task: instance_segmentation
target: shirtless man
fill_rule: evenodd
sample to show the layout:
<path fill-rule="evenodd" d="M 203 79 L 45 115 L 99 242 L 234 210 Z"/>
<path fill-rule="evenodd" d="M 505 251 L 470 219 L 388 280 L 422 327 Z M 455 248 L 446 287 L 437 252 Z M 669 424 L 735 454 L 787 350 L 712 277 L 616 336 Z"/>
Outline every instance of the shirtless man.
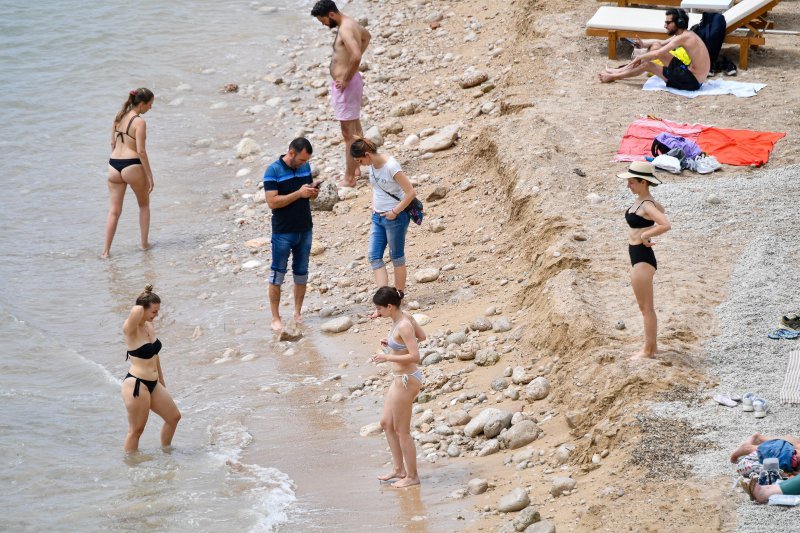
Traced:
<path fill-rule="evenodd" d="M 783 440 L 793 445 L 796 449 L 800 449 L 800 438 L 791 435 L 775 436 L 764 436 L 759 433 L 755 433 L 740 444 L 732 453 L 730 457 L 730 463 L 736 463 L 740 457 L 747 455 L 758 450 L 759 445 L 771 440 Z"/>
<path fill-rule="evenodd" d="M 668 9 L 666 13 L 664 28 L 667 30 L 668 38 L 664 40 L 646 40 L 636 39 L 635 44 L 647 49 L 646 53 L 639 55 L 627 65 L 614 69 L 608 69 L 597 74 L 596 79 L 601 82 L 608 83 L 621 79 L 637 76 L 645 72 L 649 72 L 665 80 L 667 86 L 676 89 L 694 91 L 699 89 L 708 76 L 711 64 L 707 47 L 697 34 L 687 30 L 689 22 L 688 15 L 683 9 Z M 679 56 L 682 48 L 690 61 L 687 65 L 671 52 L 676 52 Z M 665 67 L 651 61 L 659 59 Z"/>
<path fill-rule="evenodd" d="M 342 186 L 354 187 L 356 183 L 356 174 L 359 167 L 350 154 L 350 146 L 356 137 L 363 136 L 362 126 L 360 122 L 360 110 L 363 91 L 363 80 L 358 70 L 362 56 L 366 50 L 371 38 L 370 33 L 351 17 L 340 12 L 333 0 L 318 0 L 310 12 L 320 23 L 329 28 L 338 28 L 334 39 L 332 56 L 330 66 L 332 104 L 336 118 L 340 121 L 342 134 L 345 142 L 346 167 L 343 180 L 338 183 Z"/>

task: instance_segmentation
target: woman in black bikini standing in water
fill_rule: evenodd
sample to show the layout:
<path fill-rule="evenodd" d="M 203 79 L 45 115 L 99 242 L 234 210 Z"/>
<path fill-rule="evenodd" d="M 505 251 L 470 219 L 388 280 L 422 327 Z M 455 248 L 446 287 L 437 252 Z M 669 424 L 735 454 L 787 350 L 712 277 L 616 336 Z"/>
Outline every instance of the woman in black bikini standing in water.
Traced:
<path fill-rule="evenodd" d="M 126 359 L 130 359 L 131 365 L 128 373 L 122 383 L 122 396 L 128 413 L 129 429 L 124 445 L 125 452 L 137 451 L 140 436 L 143 432 L 151 410 L 160 416 L 164 421 L 160 437 L 162 447 L 170 445 L 181 415 L 166 387 L 160 363 L 159 354 L 163 344 L 156 337 L 152 323 L 160 311 L 160 298 L 152 292 L 153 286 L 148 284 L 138 298 L 123 326 L 127 351 Z"/>
<path fill-rule="evenodd" d="M 127 185 L 131 186 L 136 196 L 139 207 L 139 219 L 142 249 L 150 248 L 148 239 L 150 220 L 149 196 L 154 187 L 153 176 L 146 151 L 146 124 L 141 115 L 150 110 L 154 100 L 154 94 L 147 88 L 140 88 L 130 92 L 127 100 L 114 119 L 111 143 L 112 151 L 109 161 L 108 184 L 110 195 L 110 204 L 105 233 L 105 244 L 102 257 L 108 257 L 121 212 Z"/>
<path fill-rule="evenodd" d="M 410 433 L 410 426 L 413 401 L 420 392 L 424 379 L 418 365 L 420 357 L 417 341 L 426 340 L 426 334 L 412 316 L 402 311 L 401 306 L 402 297 L 395 287 L 384 286 L 377 290 L 373 298 L 379 316 L 391 318 L 393 325 L 386 339 L 381 341 L 381 345 L 388 349 L 387 353 L 381 352 L 374 354 L 371 361 L 378 363 L 385 362 L 392 362 L 392 381 L 385 398 L 384 409 L 380 421 L 391 451 L 393 468 L 391 472 L 378 478 L 381 481 L 399 479 L 391 485 L 397 489 L 420 484 L 416 463 L 416 452 L 414 440 Z"/>
<path fill-rule="evenodd" d="M 653 278 L 657 268 L 656 258 L 652 248 L 654 244 L 651 238 L 663 234 L 671 229 L 671 224 L 666 215 L 664 207 L 653 199 L 649 189 L 662 183 L 654 174 L 654 168 L 649 162 L 634 162 L 629 167 L 628 171 L 617 176 L 622 179 L 626 179 L 628 188 L 636 197 L 634 204 L 623 214 L 629 226 L 629 253 L 632 267 L 631 272 L 631 284 L 644 320 L 645 343 L 643 349 L 632 358 L 653 358 L 657 352 L 657 318 L 654 307 L 653 286 Z"/>

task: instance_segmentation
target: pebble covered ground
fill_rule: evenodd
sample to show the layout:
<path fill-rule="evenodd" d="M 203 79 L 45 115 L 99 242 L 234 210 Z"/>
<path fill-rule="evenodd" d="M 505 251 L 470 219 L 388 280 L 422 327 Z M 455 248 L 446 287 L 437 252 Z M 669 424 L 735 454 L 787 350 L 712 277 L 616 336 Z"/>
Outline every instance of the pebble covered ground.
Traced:
<path fill-rule="evenodd" d="M 727 287 L 728 297 L 716 310 L 720 332 L 705 345 L 709 376 L 719 383 L 695 404 L 669 402 L 653 405 L 654 414 L 681 419 L 702 435 L 698 437 L 715 445 L 710 447 L 701 446 L 683 460 L 699 478 L 718 484 L 721 476 L 728 476 L 732 486 L 736 477 L 734 466 L 728 462 L 729 453 L 755 431 L 766 435 L 799 434 L 800 430 L 800 407 L 779 405 L 779 398 L 790 350 L 800 349 L 800 341 L 768 339 L 767 333 L 779 326 L 781 316 L 800 311 L 797 283 L 800 278 L 800 250 L 795 229 L 798 219 L 797 197 L 800 192 L 800 166 L 795 165 L 754 174 L 741 174 L 719 179 L 701 178 L 673 186 L 658 187 L 658 196 L 668 207 L 676 227 L 707 236 L 708 246 L 735 246 L 738 250 Z M 757 531 L 788 532 L 798 530 L 799 510 L 752 504 L 739 489 L 729 495 L 737 501 L 736 531 L 747 532 Z M 766 418 L 758 419 L 738 408 L 729 408 L 718 405 L 710 399 L 715 394 L 743 394 L 750 391 L 768 400 L 771 410 Z"/>

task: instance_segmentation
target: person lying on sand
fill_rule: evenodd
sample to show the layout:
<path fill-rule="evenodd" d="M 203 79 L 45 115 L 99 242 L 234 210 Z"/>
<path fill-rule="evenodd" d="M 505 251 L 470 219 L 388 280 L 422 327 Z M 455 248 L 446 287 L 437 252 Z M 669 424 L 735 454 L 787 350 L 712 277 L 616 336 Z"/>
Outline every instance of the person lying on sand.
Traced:
<path fill-rule="evenodd" d="M 790 435 L 784 435 L 779 437 L 771 436 L 765 436 L 759 433 L 754 433 L 754 434 L 741 443 L 732 453 L 730 457 L 730 463 L 736 463 L 738 459 L 758 450 L 759 445 L 772 440 L 782 440 L 787 442 L 797 449 L 800 448 L 800 438 Z"/>
<path fill-rule="evenodd" d="M 692 31 L 687 30 L 689 21 L 688 15 L 683 9 L 670 9 L 666 11 L 665 26 L 669 38 L 665 40 L 647 40 L 635 39 L 635 45 L 648 49 L 646 53 L 637 56 L 628 64 L 618 68 L 608 68 L 596 75 L 596 79 L 603 83 L 609 83 L 621 79 L 633 77 L 648 72 L 665 80 L 667 86 L 676 89 L 694 91 L 698 90 L 707 78 L 711 65 L 708 49 L 700 37 Z"/>

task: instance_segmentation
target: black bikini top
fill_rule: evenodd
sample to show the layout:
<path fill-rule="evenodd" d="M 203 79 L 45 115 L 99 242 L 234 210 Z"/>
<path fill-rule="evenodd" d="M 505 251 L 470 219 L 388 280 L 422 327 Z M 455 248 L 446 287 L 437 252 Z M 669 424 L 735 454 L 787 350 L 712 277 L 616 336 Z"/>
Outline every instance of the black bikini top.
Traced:
<path fill-rule="evenodd" d="M 115 130 L 118 137 L 123 138 L 123 134 L 126 135 L 135 141 L 135 137 L 131 136 L 129 133 L 130 128 L 133 121 L 141 115 L 137 115 L 132 116 L 129 122 L 125 132 L 124 133 L 118 130 Z"/>
<path fill-rule="evenodd" d="M 162 344 L 158 338 L 154 343 L 146 343 L 134 350 L 127 350 L 126 360 L 130 357 L 135 357 L 143 359 L 150 359 L 159 353 L 162 347 Z"/>
<path fill-rule="evenodd" d="M 631 228 L 638 229 L 650 227 L 656 223 L 654 221 L 646 219 L 644 217 L 637 215 L 635 211 L 637 211 L 644 203 L 649 201 L 655 204 L 652 200 L 645 200 L 631 213 L 627 208 L 624 215 L 626 221 Z"/>

